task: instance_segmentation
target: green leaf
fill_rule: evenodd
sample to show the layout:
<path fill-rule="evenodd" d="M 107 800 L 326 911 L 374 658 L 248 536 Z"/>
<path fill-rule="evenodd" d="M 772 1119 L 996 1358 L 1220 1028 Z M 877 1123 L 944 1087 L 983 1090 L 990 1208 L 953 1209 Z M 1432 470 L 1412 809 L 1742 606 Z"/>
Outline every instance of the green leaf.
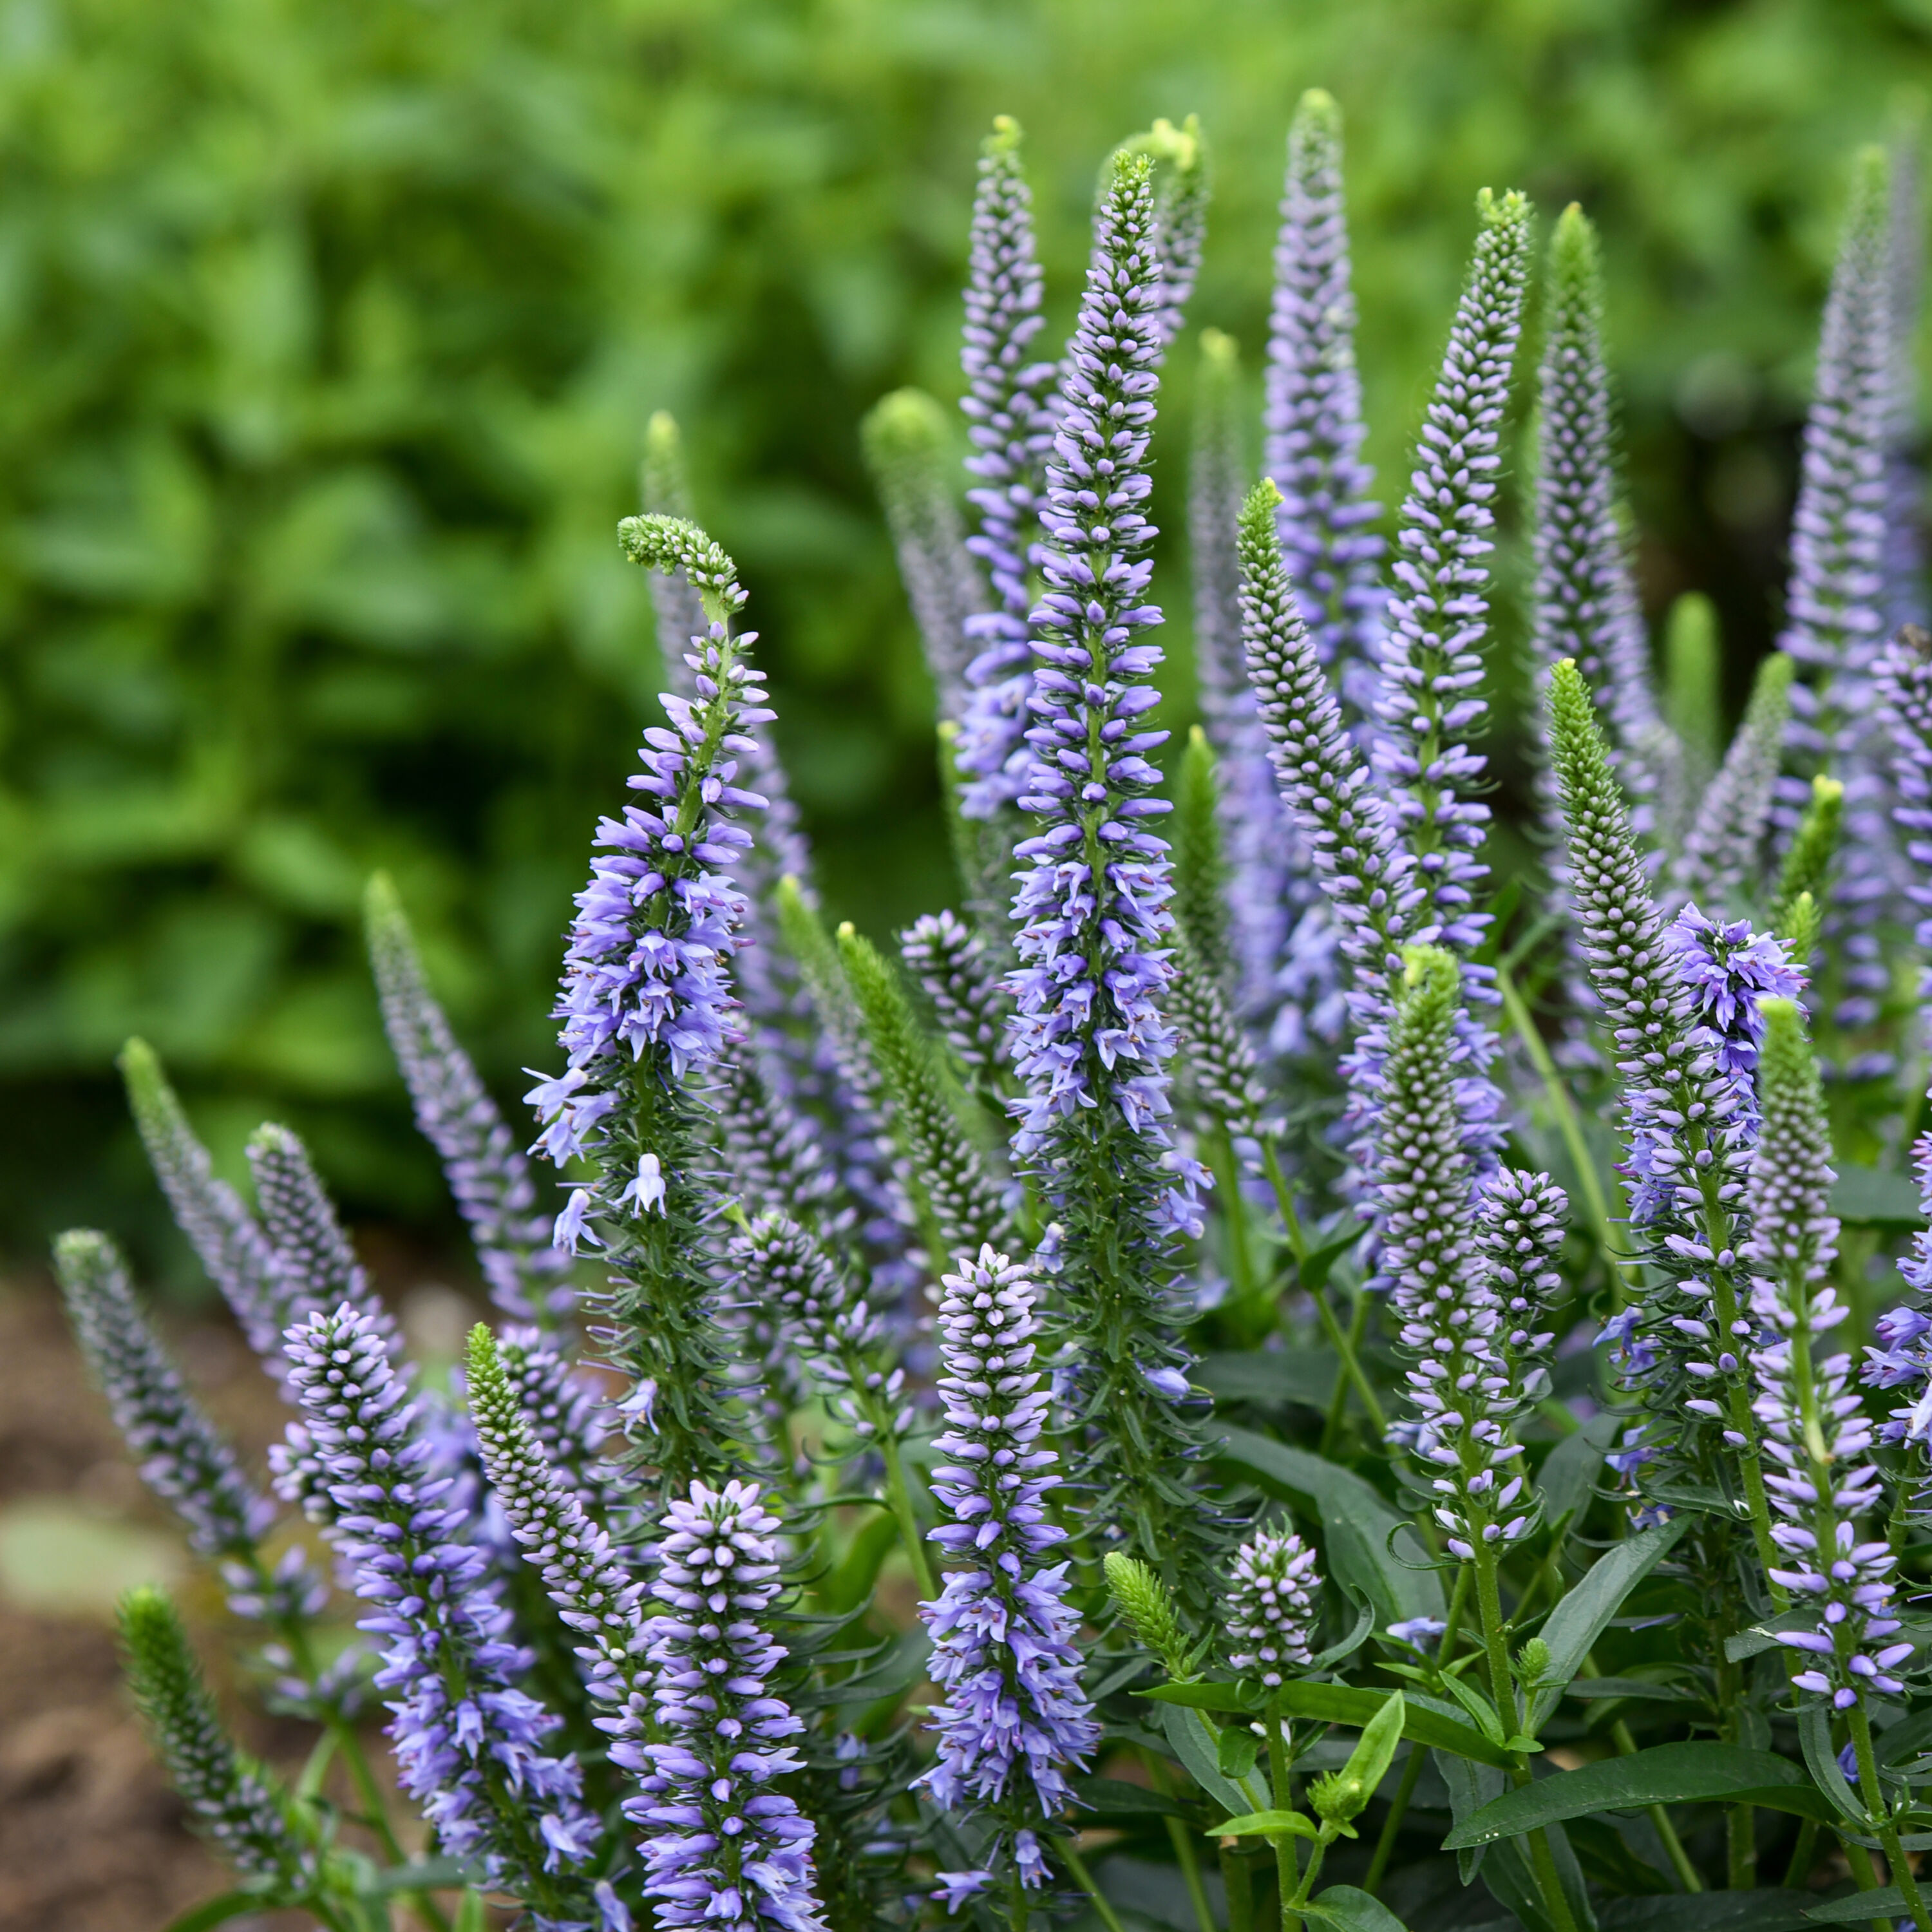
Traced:
<path fill-rule="evenodd" d="M 1504 1745 L 1504 1733 L 1501 1720 L 1491 1700 L 1459 1676 L 1448 1675 L 1443 1678 L 1444 1687 L 1470 1715 L 1486 1737 L 1498 1747 Z"/>
<path fill-rule="evenodd" d="M 1316 1839 L 1320 1836 L 1318 1828 L 1312 1821 L 1298 1813 L 1278 1809 L 1269 1809 L 1231 1819 L 1210 1828 L 1205 1835 L 1216 1837 L 1258 1835 L 1271 1837 L 1288 1835 Z"/>
<path fill-rule="evenodd" d="M 1802 1749 L 1815 1786 L 1823 1793 L 1834 1812 L 1864 1832 L 1871 1828 L 1865 1809 L 1845 1777 L 1832 1744 L 1829 1720 L 1823 1706 L 1812 1703 L 1800 1712 L 1798 1726 Z"/>
<path fill-rule="evenodd" d="M 1308 1254 L 1299 1265 L 1300 1286 L 1310 1294 L 1319 1293 L 1326 1286 L 1334 1263 L 1360 1242 L 1364 1229 L 1356 1225 L 1337 1239 Z"/>
<path fill-rule="evenodd" d="M 455 1858 L 442 1858 L 382 1870 L 367 1890 L 381 1895 L 411 1891 L 448 1889 L 470 1882 L 474 1877 L 474 1868 Z"/>
<path fill-rule="evenodd" d="M 488 1918 L 482 1896 L 473 1891 L 466 1892 L 461 1901 L 452 1932 L 488 1932 Z"/>
<path fill-rule="evenodd" d="M 1324 1348 L 1299 1348 L 1292 1350 L 1213 1353 L 1204 1357 L 1192 1372 L 1192 1378 L 1209 1390 L 1219 1402 L 1250 1402 L 1267 1406 L 1292 1402 L 1325 1412 L 1333 1396 L 1339 1365 L 1333 1351 Z"/>
<path fill-rule="evenodd" d="M 1601 1909 L 1604 1932 L 1798 1932 L 1811 1921 L 1806 1908 L 1810 1894 L 1789 1889 L 1760 1889 L 1609 1900 Z"/>
<path fill-rule="evenodd" d="M 1876 1918 L 1894 1919 L 1908 1911 L 1901 1888 L 1894 1886 L 1854 1892 L 1812 1906 L 1804 1916 L 1809 1923 L 1834 1924 L 1867 1922 Z"/>
<path fill-rule="evenodd" d="M 1076 1780 L 1074 1786 L 1083 1821 L 1096 1817 L 1188 1816 L 1188 1808 L 1169 1795 L 1121 1780 L 1094 1776 Z"/>
<path fill-rule="evenodd" d="M 1618 1544 L 1598 1560 L 1550 1613 L 1540 1633 L 1551 1655 L 1545 1684 L 1531 1702 L 1527 1728 L 1538 1730 L 1628 1595 L 1672 1547 L 1688 1526 L 1687 1519 L 1677 1516 Z"/>
<path fill-rule="evenodd" d="M 1403 1693 L 1396 1690 L 1364 1729 L 1356 1747 L 1340 1774 L 1344 1784 L 1358 1787 L 1361 1799 L 1351 1816 L 1365 1807 L 1389 1769 L 1402 1736 L 1406 1706 Z"/>
<path fill-rule="evenodd" d="M 1268 1807 L 1272 1796 L 1261 1779 L 1252 1773 L 1240 1781 L 1228 1780 L 1218 1770 L 1218 1729 L 1199 1711 L 1169 1706 L 1160 1712 L 1162 1727 L 1176 1756 L 1204 1793 L 1230 1816 L 1244 1815 Z"/>
<path fill-rule="evenodd" d="M 1724 1642 L 1726 1660 L 1735 1662 L 1744 1660 L 1777 1646 L 1776 1631 L 1815 1628 L 1816 1616 L 1801 1609 L 1786 1611 L 1742 1632 L 1726 1637 Z"/>
<path fill-rule="evenodd" d="M 1303 1907 L 1304 1917 L 1340 1928 L 1340 1932 L 1408 1932 L 1402 1922 L 1370 1894 L 1351 1886 L 1334 1886 L 1326 1888 Z"/>
<path fill-rule="evenodd" d="M 1232 1780 L 1242 1779 L 1254 1769 L 1258 1753 L 1260 1741 L 1246 1725 L 1235 1724 L 1222 1729 L 1217 1740 L 1217 1768 L 1223 1776 Z"/>
<path fill-rule="evenodd" d="M 1168 1683 L 1148 1688 L 1136 1694 L 1163 1703 L 1197 1710 L 1241 1714 L 1250 1718 L 1256 1714 L 1257 1707 L 1235 1682 L 1221 1680 L 1182 1684 Z"/>
<path fill-rule="evenodd" d="M 1522 1835 L 1543 1826 L 1600 1811 L 1636 1808 L 1654 1803 L 1742 1802 L 1830 1823 L 1837 1815 L 1800 1767 L 1772 1754 L 1712 1742 L 1670 1744 L 1582 1767 L 1505 1792 L 1456 1826 L 1444 1841 L 1444 1849 L 1460 1849 Z"/>
<path fill-rule="evenodd" d="M 259 1892 L 236 1890 L 224 1893 L 190 1908 L 170 1922 L 164 1932 L 200 1932 L 249 1913 L 260 1913 L 274 1902 Z"/>
<path fill-rule="evenodd" d="M 1840 1166 L 1829 1195 L 1830 1210 L 1847 1224 L 1895 1231 L 1924 1228 L 1926 1224 L 1917 1186 L 1910 1176 L 1854 1166 Z"/>
<path fill-rule="evenodd" d="M 1573 1520 L 1587 1504 L 1600 1469 L 1604 1456 L 1622 1424 L 1615 1415 L 1600 1413 L 1554 1447 L 1544 1461 L 1537 1482 L 1544 1498 L 1546 1517 L 1554 1524 Z"/>
<path fill-rule="evenodd" d="M 1566 1688 L 1564 1694 L 1581 1701 L 1628 1698 L 1653 1701 L 1678 1702 L 1699 1702 L 1695 1694 L 1676 1685 L 1628 1677 L 1576 1678 Z"/>
<path fill-rule="evenodd" d="M 1363 1478 L 1320 1457 L 1243 1429 L 1223 1430 L 1214 1452 L 1221 1461 L 1232 1466 L 1271 1492 L 1299 1501 L 1320 1519 L 1328 1562 L 1334 1575 L 1372 1603 L 1382 1624 L 1422 1616 L 1442 1618 L 1445 1610 L 1440 1581 L 1434 1571 L 1421 1567 L 1426 1556 L 1407 1520 Z M 1404 1560 L 1391 1553 L 1389 1540 L 1396 1534 L 1408 1553 Z"/>
<path fill-rule="evenodd" d="M 1394 1693 L 1341 1685 L 1297 1682 L 1283 1686 L 1272 1699 L 1273 1707 L 1283 1714 L 1366 1728 L 1391 1698 L 1403 1698 L 1402 1736 L 1413 1743 L 1448 1751 L 1500 1768 L 1508 1768 L 1511 1761 L 1507 1753 L 1469 1726 L 1442 1711 L 1429 1708 L 1414 1697 Z"/>

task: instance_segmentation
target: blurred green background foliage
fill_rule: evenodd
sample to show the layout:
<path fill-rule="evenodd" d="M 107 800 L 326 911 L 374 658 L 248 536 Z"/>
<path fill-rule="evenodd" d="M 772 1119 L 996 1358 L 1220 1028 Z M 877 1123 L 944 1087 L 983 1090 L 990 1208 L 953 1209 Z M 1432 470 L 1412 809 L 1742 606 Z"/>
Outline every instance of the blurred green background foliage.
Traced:
<path fill-rule="evenodd" d="M 1701 588 L 1723 612 L 1736 688 L 1774 630 L 1798 420 L 1850 154 L 1908 114 L 1932 45 L 1930 0 L 0 0 L 0 1243 L 19 1256 L 74 1219 L 146 1233 L 150 1258 L 171 1262 L 110 1064 L 130 1030 L 159 1046 L 225 1159 L 264 1114 L 308 1132 L 351 1209 L 439 1243 L 452 1228 L 382 1041 L 357 925 L 364 878 L 388 866 L 420 926 L 434 979 L 501 1095 L 514 1102 L 520 1066 L 551 1063 L 548 998 L 596 815 L 618 802 L 658 677 L 645 582 L 616 551 L 647 413 L 668 406 L 683 422 L 701 514 L 742 566 L 782 718 L 778 728 L 836 910 L 878 934 L 951 894 L 933 778 L 928 689 L 858 451 L 857 422 L 878 394 L 909 381 L 957 397 L 956 333 L 976 143 L 996 111 L 1026 126 L 1056 337 L 1072 312 L 1096 167 L 1114 141 L 1159 115 L 1202 114 L 1218 179 L 1207 264 L 1191 317 L 1240 338 L 1257 402 L 1283 136 L 1298 92 L 1324 84 L 1344 106 L 1372 455 L 1392 502 L 1454 298 L 1480 184 L 1524 187 L 1548 218 L 1577 198 L 1604 229 L 1646 601 Z M 1174 724 L 1190 711 L 1180 502 L 1192 333 L 1176 350 L 1159 442 Z"/>

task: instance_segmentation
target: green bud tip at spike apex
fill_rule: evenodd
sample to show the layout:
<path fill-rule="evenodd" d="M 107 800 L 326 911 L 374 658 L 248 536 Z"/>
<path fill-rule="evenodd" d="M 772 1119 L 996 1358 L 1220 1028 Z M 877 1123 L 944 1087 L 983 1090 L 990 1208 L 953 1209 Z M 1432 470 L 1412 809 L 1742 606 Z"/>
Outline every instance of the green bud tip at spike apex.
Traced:
<path fill-rule="evenodd" d="M 1342 134 L 1342 117 L 1338 102 L 1328 90 L 1316 87 L 1305 90 L 1298 100 L 1292 127 L 1291 140 L 1319 134 L 1331 142 L 1339 142 Z"/>
<path fill-rule="evenodd" d="M 1566 207 L 1554 227 L 1550 253 L 1552 279 L 1556 290 L 1556 304 L 1562 308 L 1582 307 L 1594 314 L 1600 308 L 1602 298 L 1600 250 L 1594 226 L 1579 204 L 1573 202 Z"/>
<path fill-rule="evenodd" d="M 889 393 L 877 403 L 862 422 L 861 434 L 866 454 L 875 466 L 944 454 L 948 443 L 950 420 L 946 412 L 934 398 L 921 389 L 909 386 Z"/>

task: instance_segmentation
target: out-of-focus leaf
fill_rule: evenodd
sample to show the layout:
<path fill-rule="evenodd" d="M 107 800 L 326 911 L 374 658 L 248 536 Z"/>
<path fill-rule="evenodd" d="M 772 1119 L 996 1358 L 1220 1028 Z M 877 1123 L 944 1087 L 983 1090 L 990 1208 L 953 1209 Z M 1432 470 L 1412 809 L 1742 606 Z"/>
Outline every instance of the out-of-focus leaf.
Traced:
<path fill-rule="evenodd" d="M 1563 1598 L 1546 1621 L 1540 1633 L 1551 1655 L 1545 1688 L 1538 1694 L 1529 1708 L 1528 1727 L 1535 1731 L 1553 1710 L 1568 1684 L 1630 1592 L 1672 1548 L 1688 1528 L 1688 1519 L 1676 1516 L 1617 1544 L 1602 1556 Z"/>

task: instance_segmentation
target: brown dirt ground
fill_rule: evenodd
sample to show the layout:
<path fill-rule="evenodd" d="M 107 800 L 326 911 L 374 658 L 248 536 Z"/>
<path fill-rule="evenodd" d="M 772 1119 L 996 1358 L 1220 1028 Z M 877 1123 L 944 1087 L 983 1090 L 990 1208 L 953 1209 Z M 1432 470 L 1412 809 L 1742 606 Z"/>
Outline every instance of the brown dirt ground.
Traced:
<path fill-rule="evenodd" d="M 157 1767 L 121 1680 L 108 1614 L 33 1614 L 0 1596 L 0 1932 L 158 1932 L 187 1907 L 230 1887 L 226 1869 L 187 1828 L 182 1808 Z M 68 1498 L 98 1519 L 170 1531 L 172 1520 L 147 1496 L 76 1354 L 52 1287 L 45 1282 L 0 1287 L 0 1508 L 27 1498 Z M 279 1402 L 234 1331 L 212 1316 L 167 1324 L 172 1345 L 211 1409 L 261 1470 L 260 1452 L 280 1430 Z M 308 1726 L 266 1717 L 250 1703 L 241 1682 L 240 1634 L 204 1573 L 182 1585 L 182 1610 L 225 1711 L 247 1746 L 287 1773 L 298 1770 L 313 1738 Z M 256 1932 L 295 1932 L 308 1916 L 279 1912 L 232 1922 Z"/>

